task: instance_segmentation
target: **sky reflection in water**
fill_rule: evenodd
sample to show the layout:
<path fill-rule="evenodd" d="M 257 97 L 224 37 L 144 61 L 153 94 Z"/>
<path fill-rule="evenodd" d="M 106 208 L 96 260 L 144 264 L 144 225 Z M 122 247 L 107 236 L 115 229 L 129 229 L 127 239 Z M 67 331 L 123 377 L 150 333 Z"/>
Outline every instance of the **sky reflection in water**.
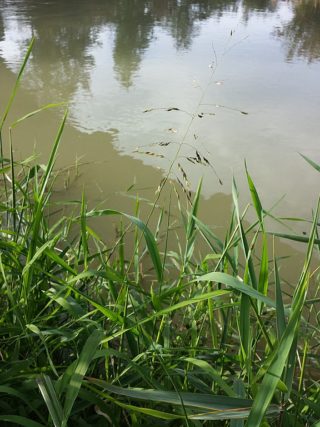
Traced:
<path fill-rule="evenodd" d="M 109 135 L 116 150 L 166 172 L 189 123 L 191 116 L 180 111 L 164 111 L 171 106 L 197 115 L 183 145 L 179 161 L 187 173 L 194 189 L 200 177 L 204 175 L 204 196 L 209 197 L 219 192 L 229 194 L 232 172 L 238 178 L 240 190 L 245 188 L 243 161 L 245 157 L 258 188 L 263 188 L 263 200 L 267 208 L 286 192 L 287 196 L 281 206 L 292 214 L 309 215 L 318 191 L 317 176 L 298 156 L 299 151 L 319 162 L 320 106 L 320 4 L 317 0 L 277 1 L 254 0 L 196 1 L 161 0 L 147 1 L 137 0 L 45 1 L 4 0 L 0 7 L 0 55 L 3 67 L 16 74 L 31 36 L 35 35 L 37 40 L 22 87 L 33 96 L 35 105 L 64 100 L 70 102 L 70 123 L 78 132 L 88 135 L 88 145 L 99 134 Z M 221 186 L 210 168 L 193 164 L 189 159 L 195 156 L 196 150 L 207 158 L 225 184 Z M 135 168 L 123 167 L 122 156 L 117 156 L 118 170 L 130 176 Z M 145 167 L 145 182 L 153 170 Z M 74 145 L 66 143 L 66 149 L 74 153 Z M 174 168 L 173 179 L 179 176 L 179 169 Z M 95 158 L 101 159 L 102 152 L 98 149 Z M 154 152 L 156 156 L 142 154 L 138 152 Z M 212 63 L 216 73 L 210 78 Z M 144 113 L 149 108 L 165 108 Z M 204 91 L 202 106 L 198 105 Z"/>

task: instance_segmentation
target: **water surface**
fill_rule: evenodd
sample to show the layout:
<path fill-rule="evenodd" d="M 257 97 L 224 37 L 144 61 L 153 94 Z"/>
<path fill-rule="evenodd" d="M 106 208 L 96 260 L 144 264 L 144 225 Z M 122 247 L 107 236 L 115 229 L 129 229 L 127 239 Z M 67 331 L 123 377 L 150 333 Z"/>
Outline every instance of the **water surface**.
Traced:
<path fill-rule="evenodd" d="M 277 1 L 259 0 L 153 0 L 71 0 L 64 2 L 57 0 L 2 0 L 0 4 L 0 98 L 2 107 L 8 96 L 31 37 L 37 37 L 34 49 L 10 118 L 11 121 L 47 103 L 66 101 L 69 106 L 69 119 L 58 161 L 60 168 L 82 162 L 77 178 L 71 169 L 65 179 L 71 197 L 78 197 L 84 184 L 90 203 L 95 204 L 107 199 L 110 207 L 127 209 L 133 202 L 121 194 L 134 184 L 130 194 L 136 191 L 143 197 L 154 198 L 154 190 L 169 170 L 174 185 L 186 184 L 180 168 L 185 171 L 193 191 L 203 175 L 203 214 L 210 224 L 222 225 L 230 210 L 231 178 L 235 175 L 243 201 L 249 200 L 244 171 L 244 158 L 259 191 L 264 207 L 268 209 L 284 196 L 276 211 L 286 216 L 310 217 L 319 189 L 319 175 L 300 158 L 299 152 L 319 162 L 320 108 L 320 3 L 316 0 Z M 22 158 L 34 150 L 42 154 L 44 159 L 48 154 L 63 111 L 59 110 L 46 112 L 25 122 L 14 133 L 15 156 Z M 199 155 L 203 164 L 196 161 Z"/>

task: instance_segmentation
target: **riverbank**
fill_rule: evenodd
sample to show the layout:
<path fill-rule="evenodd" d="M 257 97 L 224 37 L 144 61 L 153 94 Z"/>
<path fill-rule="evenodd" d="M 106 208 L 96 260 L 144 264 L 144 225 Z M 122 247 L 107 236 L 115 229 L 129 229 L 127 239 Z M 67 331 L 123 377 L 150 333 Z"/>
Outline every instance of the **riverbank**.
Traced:
<path fill-rule="evenodd" d="M 281 237 L 298 241 L 305 247 L 305 261 L 300 273 L 291 284 L 282 279 L 281 260 L 272 244 L 265 220 L 272 214 L 264 209 L 248 170 L 246 174 L 256 220 L 247 227 L 244 212 L 240 211 L 236 182 L 232 188 L 233 210 L 226 222 L 227 233 L 222 240 L 198 216 L 202 183 L 194 194 L 188 193 L 185 201 L 173 195 L 171 204 L 179 204 L 183 234 L 172 250 L 170 238 L 170 209 L 161 209 L 153 230 L 148 219 L 140 220 L 141 201 L 136 200 L 134 216 L 111 209 L 88 209 L 85 192 L 79 200 L 60 204 L 52 198 L 56 174 L 54 166 L 67 117 L 66 113 L 58 130 L 47 165 L 38 164 L 34 156 L 16 163 L 11 145 L 8 157 L 1 155 L 0 324 L 0 425 L 47 426 L 148 426 L 152 424 L 178 426 L 319 426 L 320 413 L 319 362 L 319 284 L 317 268 L 311 266 L 313 254 L 318 250 L 318 206 L 307 225 L 308 235 Z M 118 217 L 117 237 L 112 244 L 106 244 L 90 222 L 95 217 L 105 222 Z M 31 45 L 1 123 L 2 131 L 32 47 Z M 133 246 L 126 246 L 128 235 L 133 236 Z M 164 179 L 158 190 L 171 183 Z M 64 205 L 69 209 L 56 213 Z"/>
<path fill-rule="evenodd" d="M 150 425 L 155 419 L 158 425 L 260 425 L 317 425 L 319 400 L 319 308 L 317 271 L 310 270 L 312 252 L 318 245 L 316 212 L 309 236 L 301 238 L 307 248 L 304 267 L 296 283 L 291 284 L 293 291 L 288 304 L 283 304 L 282 282 L 279 272 L 281 261 L 269 246 L 264 222 L 266 215 L 248 171 L 247 176 L 257 219 L 247 230 L 243 224 L 243 214 L 239 211 L 236 185 L 232 186 L 234 207 L 229 229 L 223 241 L 197 218 L 201 185 L 193 197 L 187 214 L 183 214 L 185 235 L 178 252 L 171 251 L 167 238 L 161 252 L 158 231 L 152 231 L 138 217 L 112 210 L 88 210 L 84 193 L 73 215 L 62 216 L 54 224 L 47 216 L 52 209 L 50 196 L 54 183 L 54 164 L 65 121 L 65 115 L 46 168 L 28 161 L 16 164 L 13 159 L 2 159 L 1 180 L 1 323 L 0 327 L 1 343 L 1 424 L 30 426 L 49 425 Z M 106 245 L 87 222 L 95 216 L 107 222 L 109 217 L 119 216 L 119 237 L 112 247 Z M 125 243 L 130 229 L 134 234 L 134 250 L 130 253 Z M 197 248 L 199 238 L 207 243 L 207 253 L 200 257 Z M 168 220 L 163 212 L 159 217 L 158 228 Z M 312 295 L 307 293 L 311 277 L 314 282 Z M 151 270 L 143 271 L 146 264 L 153 266 Z"/>

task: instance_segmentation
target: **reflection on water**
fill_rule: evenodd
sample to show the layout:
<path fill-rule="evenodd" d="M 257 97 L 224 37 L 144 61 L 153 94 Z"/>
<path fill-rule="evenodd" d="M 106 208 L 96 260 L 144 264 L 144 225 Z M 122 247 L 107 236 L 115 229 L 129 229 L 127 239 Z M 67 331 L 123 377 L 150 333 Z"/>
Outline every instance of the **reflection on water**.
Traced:
<path fill-rule="evenodd" d="M 34 88 L 38 87 L 43 88 L 50 76 L 51 93 L 56 89 L 56 96 L 62 95 L 69 100 L 79 84 L 86 85 L 88 78 L 86 71 L 95 66 L 91 51 L 97 44 L 103 43 L 106 36 L 109 44 L 113 44 L 112 55 L 116 77 L 123 86 L 128 88 L 133 84 L 133 80 L 138 71 L 146 49 L 158 36 L 157 31 L 159 27 L 171 36 L 178 51 L 190 49 L 194 38 L 200 33 L 201 22 L 207 20 L 213 16 L 218 19 L 229 13 L 240 14 L 243 22 L 247 22 L 251 16 L 261 13 L 276 13 L 279 7 L 279 0 L 202 0 L 157 0 L 153 1 L 131 0 L 111 0 L 107 2 L 96 0 L 89 2 L 74 0 L 63 2 L 52 0 L 48 1 L 3 0 L 0 10 L 0 54 L 10 68 L 16 71 L 23 57 L 23 53 L 32 35 L 36 35 L 37 41 L 33 54 L 32 69 Z M 286 42 L 287 58 L 290 62 L 296 55 L 305 57 L 310 62 L 320 59 L 320 3 L 316 0 L 295 0 L 292 6 L 293 16 L 281 27 L 276 29 L 276 33 Z"/>
<path fill-rule="evenodd" d="M 309 167 L 302 162 L 297 153 L 301 152 L 317 160 L 320 125 L 319 115 L 320 17 L 318 0 L 148 0 L 71 0 L 64 2 L 57 0 L 3 0 L 0 4 L 0 77 L 2 88 L 10 87 L 31 37 L 35 35 L 37 40 L 28 66 L 14 114 L 21 115 L 46 103 L 67 100 L 70 105 L 69 127 L 79 136 L 66 137 L 61 162 L 71 162 L 76 156 L 89 155 L 92 161 L 107 161 L 112 145 L 115 150 L 112 156 L 114 168 L 132 182 L 140 164 L 142 181 L 155 183 L 168 170 L 181 139 L 186 143 L 180 153 L 179 163 L 186 172 L 194 190 L 200 177 L 204 174 L 204 196 L 208 198 L 219 192 L 230 194 L 230 176 L 235 173 L 242 191 L 246 186 L 242 163 L 245 157 L 258 188 L 263 188 L 265 205 L 269 207 L 284 194 L 288 195 L 283 204 L 286 213 L 308 216 L 317 191 L 317 181 Z M 215 168 L 225 184 L 222 188 L 210 168 L 199 167 L 188 160 L 197 151 L 204 155 Z M 43 154 L 49 150 L 49 142 L 44 142 L 47 124 L 38 118 L 36 146 Z M 97 185 L 109 194 L 114 178 L 107 166 L 97 177 Z M 16 142 L 16 151 L 30 152 L 34 142 L 34 126 L 22 131 L 24 135 L 23 146 Z M 156 110 L 144 115 L 143 110 L 154 107 L 178 107 L 196 115 L 187 135 L 190 115 L 175 111 Z M 156 156 L 147 156 L 137 153 L 136 147 L 144 147 L 142 151 L 155 152 Z M 176 167 L 171 175 L 174 180 L 181 179 L 181 171 Z M 209 63 L 217 70 L 210 84 L 210 72 Z M 94 165 L 87 175 L 93 176 L 96 169 Z M 5 99 L 3 90 L 0 95 L 1 103 Z M 83 142 L 76 145 L 77 137 Z M 201 97 L 203 105 L 197 106 Z M 245 116 L 238 111 L 249 112 Z M 311 194 L 306 195 L 306 186 Z"/>
<path fill-rule="evenodd" d="M 113 42 L 113 55 L 115 70 L 120 81 L 124 86 L 129 87 L 143 57 L 144 52 L 155 37 L 155 28 L 160 26 L 173 38 L 176 48 L 185 50 L 191 47 L 193 38 L 197 36 L 200 30 L 202 21 L 214 16 L 218 18 L 229 12 L 237 13 L 240 9 L 243 21 L 247 21 L 257 13 L 277 13 L 280 1 L 276 0 L 199 0 L 195 1 L 163 0 L 146 1 L 140 0 L 111 0 L 107 2 L 96 0 L 90 2 L 71 0 L 65 3 L 53 0 L 47 1 L 3 0 L 0 10 L 0 51 L 2 56 L 9 65 L 16 67 L 31 36 L 35 34 L 39 40 L 34 51 L 35 63 L 39 66 L 56 61 L 64 65 L 54 70 L 63 79 L 73 77 L 75 81 L 82 76 L 84 60 L 90 61 L 89 51 L 99 38 L 99 34 L 105 26 L 109 28 Z M 292 5 L 294 17 L 278 30 L 279 35 L 285 39 L 288 46 L 288 60 L 292 59 L 295 55 L 303 56 L 310 61 L 320 59 L 320 3 L 316 0 L 295 0 Z"/>
<path fill-rule="evenodd" d="M 230 9 L 235 10 L 237 6 L 237 0 L 214 1 L 210 0 L 185 1 L 173 0 L 157 0 L 153 1 L 131 0 L 110 0 L 106 2 L 99 0 L 94 0 L 89 3 L 84 1 L 72 0 L 65 3 L 52 0 L 48 2 L 33 2 L 21 0 L 5 0 L 1 10 L 0 33 L 1 37 L 0 52 L 7 63 L 16 67 L 22 58 L 23 52 L 32 34 L 36 35 L 39 41 L 34 51 L 34 62 L 41 67 L 45 63 L 52 63 L 57 61 L 64 65 L 52 70 L 61 78 L 62 82 L 71 77 L 76 81 L 80 78 L 83 71 L 84 59 L 90 60 L 89 50 L 99 39 L 99 34 L 108 28 L 113 42 L 113 50 L 114 68 L 120 82 L 126 87 L 131 86 L 133 76 L 138 69 L 144 53 L 155 36 L 154 32 L 155 27 L 159 25 L 169 33 L 174 40 L 177 49 L 188 49 L 197 33 L 199 22 L 209 18 L 213 13 L 220 17 L 223 12 Z"/>
<path fill-rule="evenodd" d="M 293 7 L 294 15 L 291 21 L 285 25 L 283 29 L 279 30 L 279 34 L 285 41 L 287 49 L 287 58 L 290 62 L 297 56 L 302 58 L 306 58 L 309 62 L 318 61 L 320 58 L 320 2 L 317 0 L 296 0 Z"/>
<path fill-rule="evenodd" d="M 244 10 L 249 13 L 251 12 L 249 11 L 268 12 L 272 12 L 276 11 L 278 4 L 278 0 L 244 0 L 243 2 Z"/>

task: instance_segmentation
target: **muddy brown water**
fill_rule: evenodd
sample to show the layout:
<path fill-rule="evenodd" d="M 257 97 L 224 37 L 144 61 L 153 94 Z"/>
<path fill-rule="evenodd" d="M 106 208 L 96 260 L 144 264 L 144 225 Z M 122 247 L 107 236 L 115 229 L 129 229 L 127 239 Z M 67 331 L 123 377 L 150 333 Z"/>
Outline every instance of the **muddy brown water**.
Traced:
<path fill-rule="evenodd" d="M 55 0 L 0 0 L 0 102 L 3 110 L 31 37 L 36 36 L 35 45 L 7 124 L 48 103 L 66 101 L 69 107 L 69 116 L 56 166 L 65 169 L 57 196 L 66 200 L 79 198 L 84 187 L 90 206 L 101 205 L 133 213 L 135 196 L 154 201 L 156 188 L 169 171 L 173 186 L 185 181 L 181 169 L 185 170 L 192 192 L 196 189 L 199 179 L 203 177 L 201 218 L 222 234 L 232 210 L 231 183 L 233 174 L 237 182 L 243 207 L 249 200 L 244 167 L 245 159 L 266 210 L 275 205 L 274 213 L 279 216 L 310 218 L 319 194 L 320 175 L 300 157 L 299 152 L 320 163 L 320 3 L 316 0 L 277 1 L 257 0 L 157 0 L 151 1 L 135 0 L 73 0 L 66 2 Z M 22 123 L 13 133 L 15 157 L 21 160 L 35 150 L 44 163 L 48 155 L 63 112 L 60 107 L 42 113 Z M 289 279 L 296 277 L 302 262 L 300 247 L 281 240 L 278 253 L 292 256 L 285 266 Z M 100 222 L 96 224 L 102 237 L 111 238 L 113 225 Z M 308 227 L 300 222 L 291 226 L 299 235 L 308 231 Z M 166 205 L 170 191 L 170 185 L 160 200 Z M 276 231 L 281 229 L 278 223 L 270 222 L 269 228 Z M 254 219 L 253 210 L 248 215 L 248 222 Z"/>

